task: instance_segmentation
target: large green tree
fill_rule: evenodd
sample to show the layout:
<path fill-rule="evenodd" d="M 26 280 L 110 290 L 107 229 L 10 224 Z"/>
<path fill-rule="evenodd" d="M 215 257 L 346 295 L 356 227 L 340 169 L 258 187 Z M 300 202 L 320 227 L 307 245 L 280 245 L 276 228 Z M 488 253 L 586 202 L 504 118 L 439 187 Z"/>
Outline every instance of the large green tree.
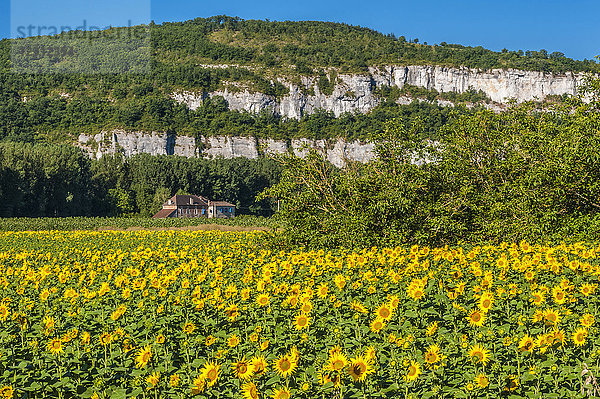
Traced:
<path fill-rule="evenodd" d="M 418 119 L 408 127 L 400 120 L 389 121 L 383 135 L 378 138 L 377 159 L 366 165 L 351 164 L 343 170 L 332 168 L 317 151 L 303 160 L 289 155 L 278 157 L 284 168 L 280 183 L 262 193 L 262 197 L 271 197 L 281 202 L 282 210 L 279 215 L 286 229 L 278 239 L 286 244 L 317 246 L 356 246 L 407 243 L 440 244 L 467 241 L 512 240 L 559 241 L 563 239 L 598 239 L 600 231 L 600 124 L 599 80 L 590 78 L 581 98 L 576 98 L 541 110 L 529 104 L 514 105 L 506 112 L 498 114 L 484 110 L 461 116 L 443 128 L 438 141 L 425 140 Z"/>

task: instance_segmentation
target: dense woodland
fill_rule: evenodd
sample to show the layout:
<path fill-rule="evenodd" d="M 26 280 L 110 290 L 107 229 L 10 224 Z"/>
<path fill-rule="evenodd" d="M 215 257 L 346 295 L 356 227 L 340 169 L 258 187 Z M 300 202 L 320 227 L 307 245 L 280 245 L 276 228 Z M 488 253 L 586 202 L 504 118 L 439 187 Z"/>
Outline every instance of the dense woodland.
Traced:
<path fill-rule="evenodd" d="M 177 192 L 202 195 L 215 199 L 230 201 L 236 205 L 240 214 L 269 215 L 274 211 L 270 200 L 254 201 L 257 194 L 278 181 L 280 170 L 277 164 L 268 159 L 250 160 L 243 158 L 224 160 L 189 159 L 184 157 L 139 155 L 127 159 L 120 156 L 106 156 L 98 161 L 92 161 L 80 150 L 71 146 L 43 144 L 0 143 L 0 217 L 26 216 L 30 217 L 51 216 L 104 216 L 127 215 L 150 216 L 160 209 L 165 200 Z"/>
<path fill-rule="evenodd" d="M 383 135 L 378 138 L 377 159 L 365 165 L 357 163 L 341 170 L 332 167 L 316 151 L 304 159 L 288 156 L 279 157 L 284 170 L 280 182 L 261 194 L 261 198 L 272 198 L 280 201 L 282 209 L 278 215 L 284 226 L 284 234 L 274 236 L 275 241 L 283 245 L 305 245 L 309 247 L 359 247 L 417 243 L 423 245 L 440 245 L 464 242 L 518 242 L 523 239 L 541 244 L 600 240 L 600 156 L 600 79 L 593 79 L 587 86 L 588 104 L 574 98 L 541 111 L 530 103 L 515 105 L 506 112 L 498 114 L 485 110 L 462 115 L 445 125 L 438 141 L 424 140 L 419 126 L 396 120 L 388 121 Z"/>

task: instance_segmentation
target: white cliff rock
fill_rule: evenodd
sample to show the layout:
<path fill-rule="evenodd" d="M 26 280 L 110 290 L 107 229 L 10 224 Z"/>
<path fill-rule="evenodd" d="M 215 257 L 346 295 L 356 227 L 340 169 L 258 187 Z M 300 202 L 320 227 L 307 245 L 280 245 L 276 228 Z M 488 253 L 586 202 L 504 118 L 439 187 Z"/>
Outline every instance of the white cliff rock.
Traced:
<path fill-rule="evenodd" d="M 532 100 L 542 100 L 550 95 L 577 94 L 577 90 L 584 78 L 584 74 L 567 73 L 558 75 L 535 71 L 508 70 L 496 69 L 487 71 L 465 68 L 434 66 L 387 66 L 383 67 L 371 67 L 368 74 L 338 74 L 332 95 L 326 95 L 320 92 L 315 78 L 302 77 L 300 85 L 289 83 L 284 77 L 278 80 L 289 88 L 289 93 L 278 100 L 262 93 L 243 91 L 216 91 L 205 95 L 189 92 L 172 93 L 172 98 L 194 110 L 201 105 L 204 96 L 222 96 L 228 102 L 230 109 L 257 113 L 264 110 L 289 118 L 298 119 L 319 109 L 333 112 L 337 116 L 347 112 L 367 112 L 379 104 L 381 100 L 376 94 L 375 90 L 385 86 L 401 88 L 407 84 L 441 92 L 453 92 L 462 93 L 472 89 L 481 90 L 496 103 L 494 108 L 499 109 L 511 99 L 521 102 Z M 402 97 L 397 101 L 402 104 L 410 103 L 411 99 Z M 305 94 L 311 91 L 315 93 Z"/>
<path fill-rule="evenodd" d="M 208 159 L 242 157 L 252 159 L 256 159 L 262 156 L 282 154 L 290 152 L 302 157 L 307 155 L 310 149 L 315 149 L 323 154 L 333 164 L 341 168 L 349 161 L 367 162 L 375 157 L 374 150 L 374 144 L 355 141 L 347 142 L 341 138 L 329 143 L 325 140 L 295 139 L 289 143 L 283 140 L 265 139 L 258 140 L 253 137 L 199 137 L 202 145 L 198 146 L 194 137 L 169 135 L 163 132 L 146 133 L 142 132 L 126 132 L 122 130 L 114 130 L 109 132 L 105 131 L 92 136 L 80 133 L 76 145 L 88 153 L 90 157 L 98 159 L 103 155 L 120 153 L 127 157 L 144 153 L 152 155 L 175 155 L 189 157 L 202 157 Z"/>
<path fill-rule="evenodd" d="M 300 83 L 292 84 L 281 78 L 280 82 L 289 88 L 289 93 L 278 100 L 268 95 L 247 90 L 223 90 L 205 94 L 185 91 L 171 94 L 175 100 L 193 109 L 199 108 L 206 97 L 223 96 L 231 109 L 240 110 L 256 113 L 266 110 L 289 118 L 300 118 L 321 109 L 333 112 L 337 116 L 347 112 L 367 112 L 379 104 L 381 100 L 376 93 L 377 89 L 385 86 L 401 88 L 407 84 L 441 92 L 464 92 L 470 89 L 481 90 L 495 102 L 491 104 L 482 104 L 487 108 L 501 113 L 510 98 L 520 102 L 531 100 L 541 100 L 550 95 L 576 94 L 584 78 L 584 74 L 567 73 L 559 75 L 533 71 L 501 70 L 480 71 L 475 69 L 434 66 L 387 66 L 369 68 L 369 74 L 338 74 L 331 96 L 320 92 L 315 77 L 302 77 Z M 296 139 L 289 143 L 283 140 L 259 139 L 252 137 L 200 137 L 201 144 L 193 137 L 170 135 L 164 132 L 126 132 L 122 130 L 102 131 L 93 136 L 83 134 L 79 136 L 77 144 L 93 157 L 98 158 L 105 154 L 121 153 L 126 156 L 144 153 L 155 155 L 178 155 L 187 157 L 222 158 L 246 157 L 252 159 L 265 155 L 290 152 L 304 157 L 310 148 L 319 150 L 336 166 L 342 167 L 349 161 L 367 162 L 375 157 L 373 143 L 347 142 L 343 139 L 328 142 L 324 140 Z M 396 101 L 400 104 L 408 104 L 415 99 L 403 96 Z M 437 104 L 443 106 L 454 106 L 453 102 L 437 99 Z"/>
<path fill-rule="evenodd" d="M 219 157 L 228 158 L 243 157 L 251 159 L 257 159 L 259 156 L 257 140 L 253 137 L 232 137 L 222 136 L 220 137 L 203 137 L 202 140 L 205 144 L 205 149 L 202 155 L 206 158 L 214 158 Z"/>

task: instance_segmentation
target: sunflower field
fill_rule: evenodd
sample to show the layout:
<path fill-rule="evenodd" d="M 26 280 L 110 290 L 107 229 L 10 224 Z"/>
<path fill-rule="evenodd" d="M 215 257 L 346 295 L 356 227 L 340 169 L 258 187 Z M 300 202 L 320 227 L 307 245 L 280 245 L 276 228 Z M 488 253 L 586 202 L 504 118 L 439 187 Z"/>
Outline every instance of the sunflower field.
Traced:
<path fill-rule="evenodd" d="M 263 248 L 264 234 L 258 232 L 148 231 L 0 232 L 0 398 L 305 398 L 474 398 L 519 397 L 542 398 L 587 397 L 598 395 L 600 344 L 597 319 L 597 289 L 600 247 L 589 245 L 532 246 L 525 242 L 494 245 L 434 248 L 422 247 L 371 248 L 360 250 L 274 252 Z"/>

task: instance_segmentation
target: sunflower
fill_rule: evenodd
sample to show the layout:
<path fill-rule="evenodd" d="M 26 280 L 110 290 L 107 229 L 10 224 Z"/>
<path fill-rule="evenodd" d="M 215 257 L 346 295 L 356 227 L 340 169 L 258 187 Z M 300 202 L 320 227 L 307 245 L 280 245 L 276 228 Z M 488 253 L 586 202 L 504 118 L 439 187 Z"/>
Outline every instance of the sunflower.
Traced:
<path fill-rule="evenodd" d="M 336 344 L 328 350 L 329 357 L 330 357 L 337 353 L 342 353 L 342 350 L 340 346 Z"/>
<path fill-rule="evenodd" d="M 370 324 L 370 328 L 372 332 L 377 333 L 382 330 L 385 326 L 385 324 L 384 320 L 379 318 L 375 318 Z"/>
<path fill-rule="evenodd" d="M 203 374 L 199 374 L 193 381 L 193 386 L 191 389 L 191 394 L 196 395 L 203 392 L 206 386 L 206 383 Z"/>
<path fill-rule="evenodd" d="M 158 344 L 162 344 L 164 343 L 166 339 L 164 335 L 163 334 L 159 334 L 156 338 L 156 343 Z"/>
<path fill-rule="evenodd" d="M 325 283 L 321 283 L 318 288 L 317 291 L 317 296 L 322 299 L 326 298 L 328 294 L 329 290 L 329 288 L 327 284 Z"/>
<path fill-rule="evenodd" d="M 391 308 L 394 309 L 398 308 L 400 301 L 399 297 L 395 295 L 391 295 L 388 299 L 388 302 Z"/>
<path fill-rule="evenodd" d="M 443 356 L 440 352 L 440 348 L 437 344 L 433 344 L 428 347 L 428 348 L 425 354 L 425 361 L 426 365 L 430 367 L 432 366 L 435 368 L 436 363 L 440 362 L 442 360 Z"/>
<path fill-rule="evenodd" d="M 220 374 L 220 369 L 221 365 L 211 362 L 207 362 L 201 370 L 201 375 L 207 387 L 211 387 L 211 386 L 215 385 L 219 378 Z"/>
<path fill-rule="evenodd" d="M 364 357 L 358 356 L 350 360 L 350 364 L 348 368 L 348 374 L 353 378 L 354 382 L 363 382 L 369 374 L 373 373 L 374 369 L 372 368 L 371 361 Z"/>
<path fill-rule="evenodd" d="M 420 363 L 416 362 L 417 361 L 412 361 L 408 367 L 407 373 L 404 377 L 405 381 L 407 382 L 411 382 L 417 380 L 421 373 L 421 370 Z"/>
<path fill-rule="evenodd" d="M 527 270 L 524 275 L 524 276 L 527 281 L 531 281 L 533 280 L 535 276 L 535 272 L 532 270 Z"/>
<path fill-rule="evenodd" d="M 12 399 L 14 395 L 14 389 L 12 386 L 8 385 L 3 385 L 1 389 L 0 387 L 0 397 L 7 399 Z"/>
<path fill-rule="evenodd" d="M 272 397 L 274 399 L 290 399 L 291 397 L 291 393 L 288 387 L 281 387 L 283 388 L 278 388 L 274 389 Z"/>
<path fill-rule="evenodd" d="M 552 289 L 552 296 L 555 303 L 561 305 L 565 303 L 567 299 L 566 293 L 565 292 L 562 287 L 558 286 L 557 286 Z"/>
<path fill-rule="evenodd" d="M 534 305 L 539 306 L 545 301 L 545 296 L 544 292 L 540 291 L 536 291 L 531 293 L 532 296 L 531 301 L 532 301 Z"/>
<path fill-rule="evenodd" d="M 3 321 L 7 319 L 10 313 L 8 308 L 5 303 L 1 303 L 0 306 L 0 321 Z"/>
<path fill-rule="evenodd" d="M 475 384 L 477 387 L 478 388 L 483 389 L 489 386 L 489 381 L 488 377 L 484 374 L 480 374 L 475 377 Z"/>
<path fill-rule="evenodd" d="M 412 282 L 407 291 L 407 295 L 414 300 L 418 300 L 424 297 L 425 294 L 424 287 L 420 286 L 421 285 L 416 286 L 412 286 Z"/>
<path fill-rule="evenodd" d="M 377 308 L 375 314 L 376 312 L 376 317 L 386 321 L 388 321 L 392 318 L 393 312 L 389 304 L 385 303 L 384 303 Z"/>
<path fill-rule="evenodd" d="M 593 294 L 596 288 L 596 284 L 592 284 L 586 283 L 580 287 L 580 292 L 586 297 L 590 295 L 591 294 Z"/>
<path fill-rule="evenodd" d="M 307 300 L 308 301 L 303 302 L 300 308 L 300 309 L 302 312 L 307 314 L 311 312 L 313 308 L 313 306 L 311 302 Z"/>
<path fill-rule="evenodd" d="M 270 302 L 270 298 L 268 294 L 266 294 L 262 293 L 258 295 L 256 299 L 256 303 L 261 307 L 263 307 L 268 306 Z"/>
<path fill-rule="evenodd" d="M 228 319 L 228 321 L 233 322 L 239 315 L 240 314 L 238 306 L 235 304 L 231 303 L 225 308 L 225 312 Z"/>
<path fill-rule="evenodd" d="M 63 351 L 62 342 L 59 338 L 53 338 L 47 345 L 47 350 L 51 352 L 51 353 L 55 355 L 60 353 Z"/>
<path fill-rule="evenodd" d="M 519 384 L 519 380 L 516 376 L 511 374 L 505 378 L 505 382 L 504 391 L 514 391 L 518 388 Z"/>
<path fill-rule="evenodd" d="M 476 363 L 481 363 L 485 366 L 489 360 L 490 358 L 489 351 L 483 347 L 478 344 L 471 346 L 469 352 L 469 357 Z"/>
<path fill-rule="evenodd" d="M 81 344 L 86 345 L 88 345 L 90 342 L 91 336 L 89 332 L 85 331 L 83 332 L 82 332 L 80 337 L 81 341 Z"/>
<path fill-rule="evenodd" d="M 354 300 L 350 305 L 351 309 L 361 313 L 367 313 L 368 311 L 363 304 L 358 301 Z"/>
<path fill-rule="evenodd" d="M 595 325 L 595 318 L 592 314 L 588 313 L 586 313 L 580 318 L 580 322 L 583 327 L 591 327 L 594 323 Z"/>
<path fill-rule="evenodd" d="M 289 354 L 285 354 L 274 360 L 274 368 L 276 372 L 280 375 L 285 378 L 290 375 L 296 370 L 297 364 L 293 360 Z"/>
<path fill-rule="evenodd" d="M 232 368 L 236 377 L 243 380 L 249 380 L 252 376 L 254 369 L 251 362 L 246 360 L 244 356 L 242 359 L 232 364 Z"/>
<path fill-rule="evenodd" d="M 212 335 L 208 335 L 205 339 L 205 345 L 208 346 L 212 346 L 215 342 L 216 340 L 214 336 Z"/>
<path fill-rule="evenodd" d="M 335 373 L 330 373 L 323 371 L 319 373 L 319 379 L 321 384 L 324 385 L 329 384 L 327 383 L 332 383 L 334 388 L 339 388 L 341 385 L 342 380 L 340 375 Z"/>
<path fill-rule="evenodd" d="M 340 372 L 345 369 L 348 364 L 348 360 L 346 356 L 340 352 L 337 351 L 330 355 L 326 367 L 325 365 L 325 370 Z"/>
<path fill-rule="evenodd" d="M 478 310 L 473 310 L 464 318 L 473 326 L 482 327 L 485 321 L 485 314 Z"/>
<path fill-rule="evenodd" d="M 262 351 L 266 350 L 269 346 L 269 340 L 264 340 L 266 341 L 261 341 L 260 346 L 260 350 Z"/>
<path fill-rule="evenodd" d="M 240 338 L 235 334 L 228 338 L 227 343 L 228 347 L 234 348 L 235 347 L 241 342 Z"/>
<path fill-rule="evenodd" d="M 183 331 L 187 334 L 192 334 L 196 327 L 193 323 L 188 322 L 186 322 L 183 327 Z"/>
<path fill-rule="evenodd" d="M 427 326 L 426 333 L 427 336 L 431 336 L 434 335 L 438 328 L 438 323 L 439 322 L 435 321 L 431 323 Z"/>
<path fill-rule="evenodd" d="M 564 331 L 560 329 L 556 328 L 552 331 L 553 337 L 553 343 L 556 343 L 561 345 L 565 343 L 566 339 L 566 336 Z"/>
<path fill-rule="evenodd" d="M 484 292 L 480 298 L 479 303 L 479 308 L 483 313 L 487 313 L 491 308 L 492 307 L 494 298 L 493 299 L 493 294 L 488 292 Z"/>
<path fill-rule="evenodd" d="M 253 357 L 251 361 L 252 365 L 252 367 L 256 376 L 259 376 L 263 374 L 267 371 L 267 363 L 266 359 L 262 356 L 258 356 L 260 357 Z"/>
<path fill-rule="evenodd" d="M 294 328 L 299 331 L 300 330 L 307 329 L 310 325 L 310 318 L 307 314 L 301 313 L 295 317 Z"/>
<path fill-rule="evenodd" d="M 151 374 L 146 377 L 146 382 L 148 385 L 147 389 L 150 390 L 154 388 L 158 383 L 160 379 L 160 375 L 159 373 L 155 371 L 155 372 Z"/>
<path fill-rule="evenodd" d="M 259 394 L 255 383 L 253 382 L 248 382 L 242 385 L 242 396 L 246 399 L 257 399 L 259 398 Z"/>
<path fill-rule="evenodd" d="M 112 341 L 112 335 L 109 333 L 105 332 L 101 334 L 99 338 L 100 343 L 104 346 L 109 345 Z"/>
<path fill-rule="evenodd" d="M 177 387 L 180 385 L 181 379 L 179 375 L 177 374 L 172 374 L 169 379 L 169 385 L 172 387 Z"/>
<path fill-rule="evenodd" d="M 554 325 L 558 324 L 560 320 L 560 316 L 559 312 L 549 308 L 544 311 L 544 318 L 546 322 L 546 324 L 550 325 Z"/>
<path fill-rule="evenodd" d="M 519 346 L 518 347 L 520 351 L 527 351 L 532 352 L 532 351 L 535 346 L 535 342 L 533 338 L 527 334 L 523 336 L 519 342 Z"/>
<path fill-rule="evenodd" d="M 146 345 L 146 346 L 140 349 L 137 353 L 136 358 L 135 356 L 136 366 L 138 368 L 142 368 L 146 366 L 151 359 L 152 357 L 152 353 L 150 345 Z"/>
<path fill-rule="evenodd" d="M 580 327 L 573 332 L 572 337 L 573 342 L 578 346 L 580 346 L 584 345 L 588 334 L 587 329 Z"/>

